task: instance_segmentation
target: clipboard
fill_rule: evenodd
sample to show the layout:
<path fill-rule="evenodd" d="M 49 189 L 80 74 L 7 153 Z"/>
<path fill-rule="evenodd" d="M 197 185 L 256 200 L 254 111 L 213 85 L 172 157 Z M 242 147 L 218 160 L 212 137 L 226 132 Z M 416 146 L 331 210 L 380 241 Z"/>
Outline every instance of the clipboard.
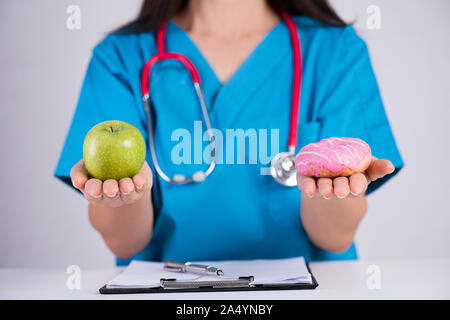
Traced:
<path fill-rule="evenodd" d="M 160 286 L 148 288 L 142 287 L 128 288 L 109 288 L 105 285 L 98 290 L 102 294 L 128 294 L 151 293 L 165 293 L 188 292 L 212 292 L 235 291 L 251 291 L 274 290 L 298 290 L 315 289 L 319 285 L 311 271 L 308 263 L 305 264 L 311 276 L 311 283 L 297 283 L 275 284 L 253 284 L 254 277 L 252 276 L 239 277 L 238 279 L 213 281 L 188 281 L 178 280 L 174 278 L 162 278 L 160 281 Z"/>

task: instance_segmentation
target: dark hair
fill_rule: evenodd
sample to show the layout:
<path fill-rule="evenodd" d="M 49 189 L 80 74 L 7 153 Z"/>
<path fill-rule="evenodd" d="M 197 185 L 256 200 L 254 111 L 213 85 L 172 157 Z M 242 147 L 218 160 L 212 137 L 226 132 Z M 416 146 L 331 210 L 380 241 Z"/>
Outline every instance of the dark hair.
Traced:
<path fill-rule="evenodd" d="M 155 30 L 165 21 L 170 19 L 176 14 L 185 8 L 189 0 L 144 0 L 140 11 L 137 18 L 117 30 L 118 32 L 136 33 Z M 297 15 L 306 16 L 328 25 L 337 26 L 345 26 L 346 24 L 338 15 L 330 5 L 327 0 L 266 0 L 270 7 L 277 12 L 282 10 L 291 15 Z"/>

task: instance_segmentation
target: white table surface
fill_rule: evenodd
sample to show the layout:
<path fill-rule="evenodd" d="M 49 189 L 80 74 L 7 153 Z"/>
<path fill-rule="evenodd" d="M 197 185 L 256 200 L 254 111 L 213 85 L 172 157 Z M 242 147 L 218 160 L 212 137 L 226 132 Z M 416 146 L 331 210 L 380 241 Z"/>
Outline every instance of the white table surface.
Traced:
<path fill-rule="evenodd" d="M 81 270 L 81 289 L 69 290 L 66 285 L 68 275 L 65 268 L 57 269 L 0 269 L 0 299 L 168 299 L 183 300 L 202 299 L 206 300 L 215 299 L 256 299 L 293 299 L 297 300 L 304 299 L 450 299 L 450 259 L 430 259 L 426 260 L 398 260 L 318 262 L 310 263 L 311 270 L 320 285 L 314 290 L 243 291 L 231 292 L 171 293 L 120 295 L 100 295 L 98 289 L 119 272 L 121 268 Z M 371 276 L 367 268 L 372 265 L 378 265 L 380 272 L 381 289 L 368 289 L 367 280 Z"/>

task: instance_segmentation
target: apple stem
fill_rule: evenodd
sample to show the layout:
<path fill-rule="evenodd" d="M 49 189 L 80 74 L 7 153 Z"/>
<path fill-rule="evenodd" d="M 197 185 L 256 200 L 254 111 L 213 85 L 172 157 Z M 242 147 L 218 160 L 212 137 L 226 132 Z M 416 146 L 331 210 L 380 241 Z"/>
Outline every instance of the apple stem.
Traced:
<path fill-rule="evenodd" d="M 113 128 L 110 124 L 109 126 L 110 130 L 113 134 L 114 130 Z"/>

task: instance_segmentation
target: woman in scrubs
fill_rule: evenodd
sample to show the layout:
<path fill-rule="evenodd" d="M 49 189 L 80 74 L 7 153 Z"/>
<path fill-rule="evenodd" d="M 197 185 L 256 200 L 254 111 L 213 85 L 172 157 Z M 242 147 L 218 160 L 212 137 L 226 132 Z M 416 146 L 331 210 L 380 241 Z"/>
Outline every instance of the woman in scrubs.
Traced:
<path fill-rule="evenodd" d="M 366 197 L 404 166 L 386 116 L 366 46 L 353 29 L 342 21 L 325 0 L 187 0 L 145 0 L 137 20 L 109 35 L 94 48 L 76 110 L 55 175 L 82 192 L 89 203 L 89 218 L 94 228 L 99 231 L 108 247 L 118 258 L 118 264 L 125 264 L 131 259 L 162 261 L 167 259 L 179 261 L 303 257 L 309 260 L 356 259 L 357 255 L 353 240 L 359 224 L 367 211 Z M 374 158 L 367 172 L 333 179 L 316 179 L 298 176 L 298 188 L 290 188 L 280 185 L 269 175 L 260 175 L 262 164 L 220 164 L 204 182 L 179 186 L 168 183 L 156 175 L 149 151 L 142 170 L 133 177 L 102 182 L 89 176 L 82 159 L 83 140 L 90 128 L 99 122 L 107 120 L 121 120 L 135 125 L 148 141 L 148 126 L 140 93 L 140 73 L 145 62 L 156 53 L 155 32 L 163 22 L 169 20 L 165 42 L 167 51 L 181 53 L 190 59 L 199 71 L 206 102 L 213 127 L 224 133 L 229 129 L 279 129 L 280 152 L 287 150 L 293 65 L 292 50 L 288 29 L 277 14 L 282 9 L 291 15 L 297 27 L 301 42 L 303 65 L 297 152 L 304 145 L 330 136 L 362 138 L 371 146 Z M 162 61 L 152 71 L 150 88 L 153 107 L 155 144 L 161 166 L 171 175 L 182 172 L 187 176 L 199 170 L 205 170 L 205 163 L 177 164 L 171 160 L 174 131 L 181 127 L 194 135 L 194 121 L 202 119 L 189 74 L 177 61 Z"/>

